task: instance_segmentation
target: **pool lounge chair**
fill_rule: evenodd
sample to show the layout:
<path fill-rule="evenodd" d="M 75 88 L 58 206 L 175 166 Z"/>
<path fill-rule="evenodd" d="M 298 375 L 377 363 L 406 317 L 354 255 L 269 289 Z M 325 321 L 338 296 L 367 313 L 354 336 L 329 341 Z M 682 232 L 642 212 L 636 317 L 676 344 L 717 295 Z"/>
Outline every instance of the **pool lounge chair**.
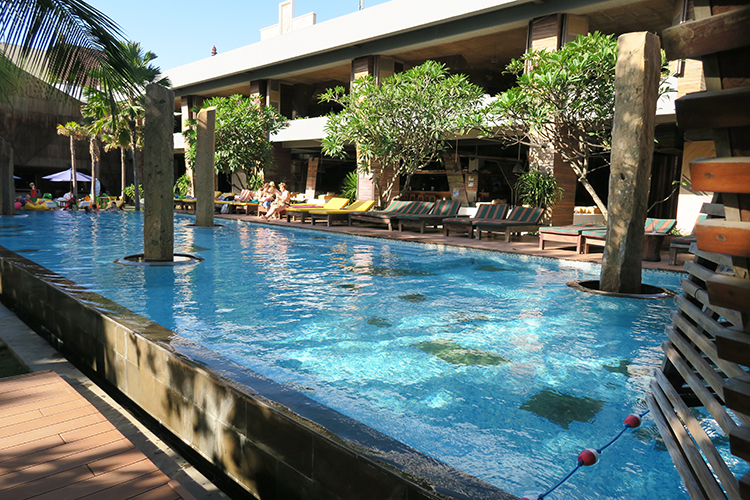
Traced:
<path fill-rule="evenodd" d="M 410 215 L 427 214 L 434 207 L 434 202 L 414 201 L 392 201 L 385 211 L 353 212 L 349 215 L 349 225 L 351 226 L 355 220 L 372 224 L 386 224 L 389 230 L 393 230 L 393 226 L 397 223 L 398 216 L 403 215 Z"/>
<path fill-rule="evenodd" d="M 599 224 L 590 222 L 561 226 L 539 227 L 539 249 L 544 251 L 545 243 L 551 241 L 563 243 L 575 244 L 577 254 L 582 253 L 583 231 L 606 230 L 606 226 Z"/>
<path fill-rule="evenodd" d="M 254 194 L 251 190 L 243 189 L 232 201 L 224 200 L 215 200 L 215 205 L 228 205 L 232 209 L 237 210 L 241 208 L 245 210 L 245 213 L 249 215 L 251 209 L 255 209 L 258 205 L 257 201 L 252 200 Z"/>
<path fill-rule="evenodd" d="M 405 214 L 398 217 L 398 223 L 399 231 L 403 231 L 404 227 L 418 227 L 422 235 L 425 231 L 426 226 L 435 227 L 443 224 L 443 219 L 454 217 L 457 213 L 460 207 L 460 201 L 456 200 L 438 200 L 435 204 L 431 212 L 425 215 L 419 215 Z"/>
<path fill-rule="evenodd" d="M 332 209 L 314 208 L 309 211 L 310 219 L 313 226 L 317 220 L 325 220 L 327 226 L 331 226 L 333 222 L 338 220 L 348 223 L 348 215 L 351 213 L 356 211 L 363 212 L 370 210 L 374 204 L 374 201 L 370 200 L 366 201 L 361 200 L 357 200 L 346 208 L 342 209 Z"/>
<path fill-rule="evenodd" d="M 676 224 L 676 219 L 667 219 L 647 218 L 644 225 L 645 236 L 654 235 L 662 237 L 666 235 L 673 229 Z M 597 246 L 604 247 L 606 244 L 606 235 L 607 231 L 606 228 L 597 230 L 587 230 L 582 232 L 582 249 L 584 254 L 589 254 L 591 246 Z"/>
<path fill-rule="evenodd" d="M 505 218 L 508 211 L 508 204 L 481 204 L 477 207 L 477 211 L 473 217 L 456 217 L 443 219 L 443 235 L 447 237 L 451 231 L 461 233 L 465 233 L 469 238 L 473 238 L 474 234 L 474 229 L 473 222 L 476 220 L 496 220 Z"/>
<path fill-rule="evenodd" d="M 488 233 L 497 232 L 502 232 L 505 236 L 505 242 L 511 242 L 511 234 L 518 234 L 523 231 L 538 231 L 541 219 L 545 212 L 545 208 L 538 208 L 517 206 L 512 209 L 506 219 L 502 220 L 475 220 L 473 224 L 475 231 L 476 239 L 480 241 L 482 230 Z"/>
<path fill-rule="evenodd" d="M 305 219 L 309 216 L 310 210 L 317 209 L 334 210 L 343 209 L 350 201 L 346 198 L 335 197 L 327 201 L 323 206 L 307 205 L 292 205 L 286 209 L 286 221 L 290 223 L 293 218 L 299 218 L 303 224 L 305 223 Z"/>

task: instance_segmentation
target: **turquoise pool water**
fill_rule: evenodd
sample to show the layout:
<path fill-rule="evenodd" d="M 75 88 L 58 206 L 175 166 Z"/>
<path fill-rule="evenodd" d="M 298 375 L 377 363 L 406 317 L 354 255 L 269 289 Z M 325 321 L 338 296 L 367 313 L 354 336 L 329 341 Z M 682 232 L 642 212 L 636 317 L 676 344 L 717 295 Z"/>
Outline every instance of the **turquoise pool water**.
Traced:
<path fill-rule="evenodd" d="M 569 280 L 598 279 L 598 266 L 545 259 L 335 235 L 311 230 L 282 229 L 224 220 L 225 228 L 192 228 L 193 217 L 175 215 L 175 251 L 202 256 L 204 264 L 171 268 L 141 268 L 113 264 L 115 258 L 142 252 L 141 213 L 40 212 L 21 217 L 0 217 L 0 244 L 229 358 L 371 426 L 423 452 L 517 495 L 543 492 L 571 470 L 581 449 L 602 446 L 618 433 L 627 414 L 645 412 L 644 396 L 652 369 L 660 365 L 664 325 L 674 304 L 668 300 L 611 299 L 582 293 L 565 286 Z M 629 432 L 603 453 L 600 464 L 582 470 L 548 498 L 609 499 L 689 498 L 651 420 L 646 416 L 642 428 Z M 677 289 L 680 277 L 673 273 L 644 272 L 645 283 Z M 702 423 L 712 437 L 715 424 L 707 418 Z"/>

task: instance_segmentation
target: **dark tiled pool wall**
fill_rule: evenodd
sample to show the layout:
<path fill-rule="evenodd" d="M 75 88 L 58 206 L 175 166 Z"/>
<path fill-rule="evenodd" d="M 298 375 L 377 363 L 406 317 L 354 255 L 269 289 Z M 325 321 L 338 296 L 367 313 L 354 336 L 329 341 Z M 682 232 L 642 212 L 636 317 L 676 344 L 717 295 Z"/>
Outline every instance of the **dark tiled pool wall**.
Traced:
<path fill-rule="evenodd" d="M 267 500 L 279 499 L 332 500 L 512 499 L 516 497 L 433 459 L 358 422 L 197 345 L 111 301 L 97 295 L 0 246 L 0 298 L 22 318 L 41 332 L 68 358 L 109 383 L 212 464 L 257 497 Z"/>

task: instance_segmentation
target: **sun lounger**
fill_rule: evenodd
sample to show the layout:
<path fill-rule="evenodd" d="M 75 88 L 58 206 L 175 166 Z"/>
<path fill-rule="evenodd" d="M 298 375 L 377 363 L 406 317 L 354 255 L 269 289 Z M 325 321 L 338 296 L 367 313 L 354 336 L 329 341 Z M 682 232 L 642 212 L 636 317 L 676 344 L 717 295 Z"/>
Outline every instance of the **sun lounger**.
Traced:
<path fill-rule="evenodd" d="M 525 231 L 538 231 L 541 219 L 545 212 L 545 208 L 521 207 L 514 207 L 505 220 L 474 220 L 473 224 L 477 241 L 481 238 L 482 230 L 488 233 L 495 232 L 500 232 L 504 233 L 506 242 L 511 242 L 511 234 L 516 234 Z"/>
<path fill-rule="evenodd" d="M 647 218 L 645 222 L 644 229 L 646 237 L 653 236 L 657 237 L 661 240 L 665 236 L 673 229 L 676 224 L 676 219 L 667 219 Z M 606 245 L 606 235 L 607 231 L 606 228 L 597 230 L 587 230 L 582 232 L 582 248 L 584 254 L 589 254 L 591 246 L 598 246 L 602 247 Z"/>
<path fill-rule="evenodd" d="M 473 238 L 473 232 L 474 228 L 473 223 L 476 220 L 492 220 L 505 219 L 508 211 L 508 204 L 480 204 L 474 217 L 456 217 L 443 219 L 442 223 L 444 236 L 449 236 L 450 232 L 466 233 L 469 238 Z"/>
<path fill-rule="evenodd" d="M 399 231 L 403 231 L 404 227 L 419 227 L 420 233 L 424 233 L 426 227 L 436 227 L 443 224 L 443 219 L 454 217 L 457 213 L 460 207 L 460 201 L 444 200 L 440 200 L 436 202 L 434 207 L 430 213 L 425 215 L 417 215 L 405 214 L 398 217 L 398 221 Z"/>
<path fill-rule="evenodd" d="M 346 198 L 334 197 L 329 200 L 324 206 L 306 205 L 292 205 L 286 209 L 286 219 L 288 223 L 294 218 L 300 218 L 301 222 L 304 223 L 311 210 L 315 209 L 334 210 L 343 209 L 350 201 Z"/>
<path fill-rule="evenodd" d="M 606 227 L 596 223 L 580 223 L 571 225 L 546 227 L 539 227 L 539 249 L 544 251 L 545 243 L 551 241 L 563 243 L 576 244 L 576 253 L 582 253 L 583 231 L 589 231 L 606 229 Z"/>
<path fill-rule="evenodd" d="M 410 215 L 427 214 L 434 207 L 434 202 L 412 201 L 394 201 L 383 211 L 374 211 L 364 212 L 366 211 L 352 212 L 349 216 L 349 225 L 351 226 L 354 220 L 374 224 L 386 224 L 389 230 L 393 230 L 393 226 L 397 221 L 399 215 Z"/>
<path fill-rule="evenodd" d="M 311 224 L 315 225 L 316 220 L 325 220 L 327 226 L 331 226 L 333 222 L 337 220 L 347 222 L 348 224 L 348 215 L 353 212 L 364 212 L 369 210 L 374 204 L 374 200 L 364 201 L 358 200 L 353 203 L 344 209 L 334 209 L 314 208 L 309 210 L 309 215 L 311 220 Z"/>

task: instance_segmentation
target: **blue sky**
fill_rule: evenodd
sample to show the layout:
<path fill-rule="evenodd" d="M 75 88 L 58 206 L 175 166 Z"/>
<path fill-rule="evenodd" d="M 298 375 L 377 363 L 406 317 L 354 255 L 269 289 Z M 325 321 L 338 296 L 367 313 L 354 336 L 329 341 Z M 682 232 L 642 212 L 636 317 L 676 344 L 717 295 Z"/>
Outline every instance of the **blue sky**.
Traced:
<path fill-rule="evenodd" d="M 163 71 L 211 56 L 211 46 L 215 45 L 220 53 L 258 42 L 260 38 L 259 30 L 278 23 L 278 0 L 179 0 L 131 0 L 116 2 L 109 0 L 87 0 L 89 4 L 103 12 L 115 21 L 123 30 L 128 39 L 139 42 L 144 49 L 156 53 L 159 58 L 154 61 Z M 295 0 L 295 15 L 300 16 L 314 11 L 317 15 L 317 24 L 358 10 L 360 0 Z M 387 0 L 364 0 L 365 9 L 383 3 Z"/>

